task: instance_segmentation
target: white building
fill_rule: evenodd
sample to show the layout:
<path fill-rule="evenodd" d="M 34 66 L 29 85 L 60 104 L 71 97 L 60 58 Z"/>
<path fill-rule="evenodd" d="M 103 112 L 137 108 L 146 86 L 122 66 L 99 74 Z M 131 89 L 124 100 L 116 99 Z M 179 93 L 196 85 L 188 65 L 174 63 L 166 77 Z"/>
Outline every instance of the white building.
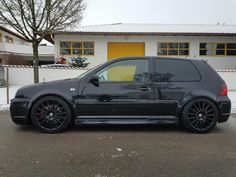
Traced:
<path fill-rule="evenodd" d="M 0 63 L 5 64 L 22 64 L 31 65 L 33 60 L 33 51 L 31 43 L 27 42 L 25 38 L 18 34 L 2 26 L 0 26 Z M 40 63 L 44 64 L 45 63 L 50 63 L 54 62 L 54 46 L 39 46 L 39 57 Z"/>
<path fill-rule="evenodd" d="M 236 26 L 222 25 L 171 25 L 149 24 L 123 24 L 119 23 L 117 24 L 87 26 L 80 26 L 77 30 L 67 31 L 58 31 L 54 32 L 54 39 L 51 39 L 51 36 L 47 36 L 47 40 L 53 43 L 55 42 L 55 57 L 63 57 L 67 58 L 79 55 L 83 57 L 87 57 L 91 68 L 110 59 L 125 56 L 148 56 L 171 57 L 199 58 L 207 60 L 215 69 L 236 69 Z"/>

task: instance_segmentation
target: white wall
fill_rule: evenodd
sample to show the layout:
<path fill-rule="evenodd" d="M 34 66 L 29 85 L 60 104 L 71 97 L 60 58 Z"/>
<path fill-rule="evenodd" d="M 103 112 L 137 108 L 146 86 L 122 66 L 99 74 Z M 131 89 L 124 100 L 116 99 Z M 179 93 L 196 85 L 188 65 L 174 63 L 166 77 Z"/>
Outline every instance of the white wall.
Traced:
<path fill-rule="evenodd" d="M 57 80 L 64 79 L 73 78 L 77 77 L 87 71 L 89 69 L 54 69 L 44 68 L 40 68 L 39 70 L 40 82 L 44 82 Z"/>
<path fill-rule="evenodd" d="M 91 67 L 95 66 L 99 64 L 107 61 L 107 42 L 145 42 L 145 56 L 157 56 L 157 42 L 190 42 L 190 55 L 186 58 L 200 58 L 208 60 L 209 64 L 213 66 L 216 69 L 236 69 L 236 56 L 216 57 L 209 57 L 199 56 L 199 43 L 204 42 L 215 42 L 219 43 L 226 42 L 231 43 L 229 42 L 236 43 L 236 37 L 223 37 L 189 36 L 134 36 L 130 37 L 124 36 L 119 36 L 85 35 L 55 35 L 55 57 L 60 57 L 60 41 L 95 41 L 95 56 L 86 56 Z"/>
<path fill-rule="evenodd" d="M 77 77 L 83 73 L 87 71 L 87 69 L 70 69 L 62 68 L 58 69 L 52 68 L 39 68 L 39 78 L 40 82 L 44 82 L 56 80 L 71 78 L 73 78 Z M 9 85 L 12 86 L 22 86 L 29 85 L 34 83 L 33 78 L 33 68 L 31 67 L 21 67 L 17 66 L 19 67 L 8 67 L 9 71 Z M 5 77 L 6 79 L 7 67 L 4 67 L 5 71 Z"/>
<path fill-rule="evenodd" d="M 227 85 L 229 90 L 232 91 L 236 91 L 236 71 L 218 71 L 218 74 L 223 78 Z"/>

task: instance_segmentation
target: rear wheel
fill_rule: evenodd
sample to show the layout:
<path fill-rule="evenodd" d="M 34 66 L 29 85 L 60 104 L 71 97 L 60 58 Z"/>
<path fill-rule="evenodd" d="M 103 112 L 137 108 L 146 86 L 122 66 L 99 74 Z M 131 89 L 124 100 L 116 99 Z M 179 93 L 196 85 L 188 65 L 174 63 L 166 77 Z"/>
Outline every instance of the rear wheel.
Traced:
<path fill-rule="evenodd" d="M 37 128 L 42 132 L 47 133 L 57 133 L 62 131 L 66 129 L 69 125 L 71 121 L 71 111 L 69 106 L 63 99 L 53 96 L 48 96 L 43 98 L 42 98 L 35 103 L 32 108 L 31 114 L 31 118 L 34 125 Z"/>
<path fill-rule="evenodd" d="M 205 133 L 209 131 L 215 127 L 217 123 L 219 115 L 218 110 L 214 103 L 207 99 L 201 98 L 200 98 L 192 101 L 187 104 L 184 109 L 183 112 L 181 119 L 181 123 L 184 127 L 193 132 L 198 133 Z"/>

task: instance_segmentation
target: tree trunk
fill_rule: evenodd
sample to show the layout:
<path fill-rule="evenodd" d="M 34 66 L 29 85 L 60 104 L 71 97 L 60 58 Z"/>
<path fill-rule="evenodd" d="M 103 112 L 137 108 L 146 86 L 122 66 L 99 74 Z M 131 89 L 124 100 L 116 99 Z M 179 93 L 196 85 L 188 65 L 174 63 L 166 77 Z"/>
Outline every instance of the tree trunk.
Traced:
<path fill-rule="evenodd" d="M 39 44 L 38 42 L 34 42 L 32 43 L 33 51 L 33 61 L 34 77 L 34 83 L 39 83 L 39 70 L 38 65 L 39 61 L 38 50 Z"/>

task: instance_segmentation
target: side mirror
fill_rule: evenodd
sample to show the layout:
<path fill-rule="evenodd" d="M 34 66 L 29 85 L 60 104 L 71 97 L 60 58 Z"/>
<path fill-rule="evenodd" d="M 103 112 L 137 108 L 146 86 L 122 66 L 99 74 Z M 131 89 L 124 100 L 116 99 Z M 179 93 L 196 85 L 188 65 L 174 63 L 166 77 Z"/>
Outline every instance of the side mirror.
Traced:
<path fill-rule="evenodd" d="M 90 82 L 91 83 L 97 87 L 99 86 L 99 77 L 95 75 L 91 77 Z"/>

